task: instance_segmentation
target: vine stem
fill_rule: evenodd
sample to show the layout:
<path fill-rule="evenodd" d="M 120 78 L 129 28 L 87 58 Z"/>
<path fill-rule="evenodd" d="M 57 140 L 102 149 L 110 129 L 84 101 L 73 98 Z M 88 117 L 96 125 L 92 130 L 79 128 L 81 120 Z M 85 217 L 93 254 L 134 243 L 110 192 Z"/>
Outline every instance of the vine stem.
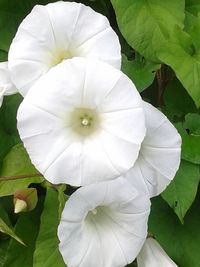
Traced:
<path fill-rule="evenodd" d="M 0 181 L 7 181 L 11 180 L 24 179 L 26 178 L 39 177 L 43 175 L 40 173 L 36 173 L 34 174 L 28 174 L 13 176 L 0 176 Z"/>

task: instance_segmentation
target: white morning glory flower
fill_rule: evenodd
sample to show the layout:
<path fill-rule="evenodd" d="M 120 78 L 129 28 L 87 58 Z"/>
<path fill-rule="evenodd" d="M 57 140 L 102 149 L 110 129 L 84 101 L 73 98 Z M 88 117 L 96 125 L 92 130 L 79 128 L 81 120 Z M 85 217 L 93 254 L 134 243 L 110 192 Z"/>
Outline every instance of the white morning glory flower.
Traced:
<path fill-rule="evenodd" d="M 174 126 L 170 122 L 165 115 L 148 103 L 143 101 L 143 106 L 145 115 L 146 127 L 146 135 L 142 143 L 138 158 L 134 165 L 124 176 L 135 186 L 142 191 L 146 191 L 147 194 L 151 197 L 155 196 L 161 193 L 171 181 L 174 177 L 179 167 L 181 154 L 181 138 Z"/>
<path fill-rule="evenodd" d="M 0 107 L 1 107 L 3 100 L 3 96 L 6 95 L 11 95 L 17 93 L 18 91 L 14 85 L 13 84 L 10 78 L 10 74 L 8 68 L 8 63 L 6 62 L 0 62 Z"/>
<path fill-rule="evenodd" d="M 142 249 L 137 257 L 138 267 L 178 267 L 171 259 L 166 253 L 155 239 L 151 238 L 147 238 Z"/>
<path fill-rule="evenodd" d="M 117 178 L 129 169 L 137 159 L 140 146 L 145 134 L 145 124 L 141 98 L 135 87 L 129 78 L 120 71 L 105 63 L 84 58 L 75 58 L 65 61 L 53 68 L 45 75 L 32 87 L 20 106 L 18 112 L 18 130 L 31 159 L 36 168 L 44 175 L 46 179 L 55 184 L 62 183 L 68 183 L 75 186 L 79 186 L 110 179 Z"/>
<path fill-rule="evenodd" d="M 115 67 L 120 69 L 121 61 L 120 44 L 117 36 L 110 26 L 108 19 L 104 16 L 96 12 L 90 8 L 80 3 L 59 1 L 59 2 L 49 4 L 45 6 L 40 5 L 36 5 L 31 12 L 23 21 L 19 27 L 16 35 L 11 45 L 9 53 L 9 67 L 12 73 L 12 78 L 20 92 L 24 96 L 35 81 L 52 67 L 66 59 L 77 57 L 85 57 L 104 61 Z"/>
<path fill-rule="evenodd" d="M 58 235 L 60 242 L 59 249 L 68 267 L 123 267 L 134 260 L 138 254 L 145 240 L 147 233 L 147 222 L 150 209 L 150 202 L 147 196 L 140 193 L 125 179 L 121 178 L 114 180 L 82 187 L 72 194 L 67 202 L 63 211 L 60 224 L 58 228 Z"/>

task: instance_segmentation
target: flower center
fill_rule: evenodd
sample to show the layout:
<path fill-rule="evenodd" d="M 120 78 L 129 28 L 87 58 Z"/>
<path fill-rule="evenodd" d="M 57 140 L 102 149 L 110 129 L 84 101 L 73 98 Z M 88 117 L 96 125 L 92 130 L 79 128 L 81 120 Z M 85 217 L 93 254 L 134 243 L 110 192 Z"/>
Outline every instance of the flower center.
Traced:
<path fill-rule="evenodd" d="M 85 223 L 90 225 L 91 226 L 99 225 L 100 224 L 101 226 L 105 225 L 103 226 L 107 225 L 108 219 L 108 215 L 106 214 L 110 214 L 110 208 L 106 206 L 98 206 L 92 210 L 89 211 L 85 219 Z"/>
<path fill-rule="evenodd" d="M 92 126 L 93 116 L 91 113 L 91 110 L 90 112 L 86 111 L 87 112 L 83 112 L 85 113 L 81 116 L 80 117 L 81 124 L 83 127 L 87 127 Z"/>
<path fill-rule="evenodd" d="M 64 60 L 66 59 L 70 59 L 74 57 L 75 55 L 76 54 L 72 51 L 66 50 L 68 51 L 55 51 L 53 54 L 53 58 L 50 62 L 50 64 L 49 62 L 50 67 L 54 66 L 60 63 Z"/>
<path fill-rule="evenodd" d="M 81 123 L 82 123 L 83 126 L 87 126 L 89 124 L 89 120 L 86 118 L 84 118 Z"/>
<path fill-rule="evenodd" d="M 94 209 L 91 211 L 93 215 L 96 215 L 97 213 L 97 209 Z"/>
<path fill-rule="evenodd" d="M 84 136 L 89 135 L 90 135 L 95 132 L 99 126 L 99 117 L 96 111 L 91 109 L 81 108 L 77 108 L 72 112 L 70 116 L 70 121 L 71 119 L 70 125 L 72 125 L 73 130 L 80 135 Z"/>

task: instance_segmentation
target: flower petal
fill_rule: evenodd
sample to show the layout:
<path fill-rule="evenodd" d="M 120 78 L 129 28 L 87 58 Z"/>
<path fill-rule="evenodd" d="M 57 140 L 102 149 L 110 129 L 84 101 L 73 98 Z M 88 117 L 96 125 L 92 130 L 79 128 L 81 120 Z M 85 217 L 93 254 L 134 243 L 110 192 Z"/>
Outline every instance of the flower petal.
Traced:
<path fill-rule="evenodd" d="M 11 80 L 10 74 L 8 68 L 8 62 L 0 62 L 0 92 L 4 94 L 2 95 L 11 95 L 17 93 L 18 91 L 14 85 L 13 84 Z"/>
<path fill-rule="evenodd" d="M 117 36 L 110 26 L 108 19 L 104 16 L 96 12 L 89 7 L 82 4 L 59 1 L 59 2 L 49 4 L 45 6 L 40 5 L 36 5 L 31 12 L 23 21 L 19 27 L 16 35 L 11 45 L 9 52 L 9 67 L 11 71 L 13 81 L 19 89 L 21 94 L 25 95 L 31 86 L 45 73 L 52 67 L 66 59 L 74 57 L 88 57 L 94 59 L 98 59 L 107 62 L 117 68 L 120 68 L 121 63 L 120 44 Z"/>
<path fill-rule="evenodd" d="M 122 267 L 133 261 L 143 245 L 147 232 L 147 222 L 150 209 L 150 202 L 147 196 L 138 193 L 136 189 L 130 186 L 128 182 L 123 177 L 112 181 L 89 185 L 78 189 L 68 200 L 63 211 L 61 221 L 58 230 L 58 236 L 60 240 L 59 248 L 65 262 L 68 266 L 81 267 L 95 266 L 100 267 Z"/>
<path fill-rule="evenodd" d="M 166 187 L 174 177 L 178 168 L 180 163 L 181 143 L 181 138 L 174 126 L 170 122 L 163 114 L 151 105 L 145 102 L 143 102 L 147 132 L 145 137 L 142 143 L 141 148 L 138 159 L 135 164 L 133 168 L 128 171 L 125 176 L 132 184 L 136 186 L 142 188 L 143 186 L 143 191 L 148 192 L 149 196 L 152 197 L 161 193 Z"/>
<path fill-rule="evenodd" d="M 152 238 L 147 238 L 142 249 L 137 257 L 138 267 L 150 267 L 148 266 L 157 267 L 178 267 L 169 257 L 156 240 Z"/>
<path fill-rule="evenodd" d="M 64 62 L 53 68 L 46 74 L 33 86 L 20 106 L 18 112 L 18 130 L 31 159 L 36 168 L 51 182 L 56 183 L 69 183 L 75 186 L 84 185 L 105 180 L 113 179 L 125 172 L 132 166 L 137 157 L 145 131 L 144 118 L 141 98 L 133 85 L 131 88 L 129 79 L 120 71 L 105 63 L 84 58 L 74 58 Z M 92 122 L 94 129 L 89 127 L 85 134 L 80 133 L 78 128 L 83 127 L 81 119 L 82 115 L 72 115 L 79 114 L 80 110 L 84 110 L 84 114 L 89 109 L 91 114 L 95 113 Z M 124 92 L 130 97 L 118 97 L 117 94 L 121 94 L 118 83 L 119 79 Z M 109 93 L 117 100 L 114 103 L 112 98 L 108 98 Z M 105 113 L 104 108 L 106 112 L 108 106 L 113 112 Z M 103 106 L 104 99 L 106 99 L 106 104 Z M 84 132 L 87 128 L 80 128 Z"/>

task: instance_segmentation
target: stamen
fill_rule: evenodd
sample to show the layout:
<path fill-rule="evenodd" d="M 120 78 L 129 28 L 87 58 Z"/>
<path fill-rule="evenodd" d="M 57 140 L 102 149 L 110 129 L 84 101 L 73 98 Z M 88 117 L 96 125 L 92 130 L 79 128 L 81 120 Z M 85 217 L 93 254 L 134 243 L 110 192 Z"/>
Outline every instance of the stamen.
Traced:
<path fill-rule="evenodd" d="M 96 215 L 97 213 L 97 209 L 94 209 L 91 211 L 93 215 Z"/>
<path fill-rule="evenodd" d="M 82 125 L 84 126 L 88 126 L 89 122 L 90 121 L 86 118 L 83 118 L 81 122 Z"/>

